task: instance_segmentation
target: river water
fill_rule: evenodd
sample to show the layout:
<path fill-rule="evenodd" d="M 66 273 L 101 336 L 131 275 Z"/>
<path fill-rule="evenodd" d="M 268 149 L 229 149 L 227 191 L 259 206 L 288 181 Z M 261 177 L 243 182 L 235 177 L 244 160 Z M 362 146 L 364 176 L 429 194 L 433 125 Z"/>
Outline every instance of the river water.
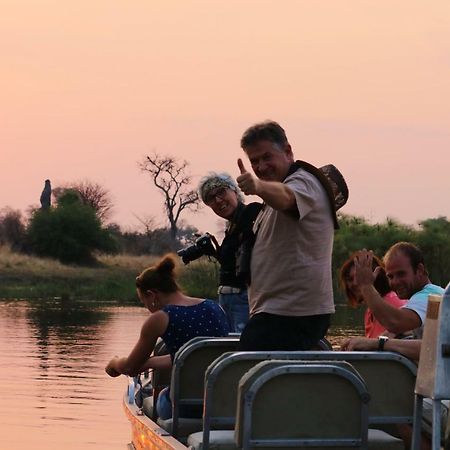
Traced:
<path fill-rule="evenodd" d="M 138 337 L 141 325 L 149 313 L 140 306 L 121 306 L 78 301 L 53 300 L 28 301 L 24 300 L 0 301 L 0 450 L 76 450 L 92 449 L 101 450 L 124 450 L 130 439 L 130 430 L 120 402 L 126 386 L 126 377 L 110 378 L 104 372 L 105 363 L 114 355 L 126 355 Z M 335 336 L 362 334 L 360 314 L 353 314 L 346 308 L 338 308 L 330 333 L 332 342 L 339 341 Z"/>

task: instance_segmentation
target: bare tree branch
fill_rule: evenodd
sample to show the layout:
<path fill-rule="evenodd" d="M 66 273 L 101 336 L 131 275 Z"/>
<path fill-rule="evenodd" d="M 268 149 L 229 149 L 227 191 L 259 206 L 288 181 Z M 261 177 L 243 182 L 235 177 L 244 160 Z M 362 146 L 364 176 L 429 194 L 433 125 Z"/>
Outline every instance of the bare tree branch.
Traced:
<path fill-rule="evenodd" d="M 190 174 L 187 171 L 189 165 L 187 161 L 177 161 L 174 157 L 161 155 L 156 153 L 152 156 L 146 156 L 143 161 L 139 164 L 141 171 L 146 172 L 150 175 L 154 185 L 160 190 L 164 198 L 164 207 L 170 226 L 172 240 L 175 244 L 178 233 L 178 225 L 182 212 L 188 209 L 195 211 L 199 209 L 199 198 L 197 192 L 189 188 L 192 179 Z"/>
<path fill-rule="evenodd" d="M 154 216 L 149 216 L 141 217 L 135 214 L 134 215 L 134 216 L 144 228 L 144 232 L 146 235 L 150 235 L 154 230 L 156 227 L 156 222 Z"/>
<path fill-rule="evenodd" d="M 87 180 L 83 180 L 53 189 L 53 194 L 57 201 L 61 195 L 68 190 L 72 190 L 78 193 L 80 200 L 85 204 L 90 206 L 94 209 L 99 220 L 103 223 L 111 216 L 113 205 L 109 191 L 97 183 Z"/>

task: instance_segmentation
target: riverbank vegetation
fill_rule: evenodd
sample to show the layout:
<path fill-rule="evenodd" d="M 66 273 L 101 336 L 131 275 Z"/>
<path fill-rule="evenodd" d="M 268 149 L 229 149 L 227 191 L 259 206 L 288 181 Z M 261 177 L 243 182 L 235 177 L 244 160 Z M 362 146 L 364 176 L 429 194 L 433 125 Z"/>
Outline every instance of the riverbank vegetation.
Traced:
<path fill-rule="evenodd" d="M 157 256 L 137 254 L 96 255 L 96 265 L 86 266 L 67 265 L 52 259 L 41 258 L 13 251 L 9 246 L 5 245 L 0 248 L 0 298 L 34 298 L 65 297 L 86 298 L 96 300 L 118 300 L 124 302 L 136 301 L 134 279 L 136 275 L 155 260 Z M 391 245 L 400 241 L 407 241 L 415 243 L 423 250 L 426 263 L 432 282 L 445 287 L 450 280 L 450 222 L 444 217 L 422 221 L 418 227 L 408 226 L 393 220 L 388 220 L 380 224 L 370 224 L 363 218 L 352 216 L 340 216 L 340 227 L 335 236 L 333 259 L 333 270 L 335 297 L 337 302 L 343 302 L 342 294 L 337 283 L 339 269 L 343 262 L 353 251 L 363 248 L 371 249 L 378 255 L 382 256 Z M 180 283 L 186 292 L 194 296 L 215 298 L 218 282 L 218 264 L 203 257 L 185 266 L 180 267 Z M 148 238 L 151 243 L 156 236 L 149 235 Z M 145 235 L 135 235 L 140 239 L 145 240 Z"/>
<path fill-rule="evenodd" d="M 32 207 L 25 216 L 19 211 L 7 207 L 0 210 L 0 298 L 85 298 L 100 300 L 136 301 L 134 277 L 160 255 L 177 250 L 195 242 L 198 230 L 188 225 L 179 226 L 180 214 L 199 207 L 199 197 L 189 186 L 191 179 L 186 170 L 188 163 L 178 162 L 172 158 L 156 156 L 146 157 L 140 169 L 149 174 L 153 183 L 164 195 L 164 210 L 167 214 L 169 228 L 155 227 L 153 218 L 140 219 L 143 230 L 123 231 L 119 225 L 106 221 L 113 206 L 108 192 L 96 183 L 85 181 L 51 189 L 49 179 L 41 196 L 41 208 Z M 337 282 L 339 269 L 343 263 L 354 251 L 365 248 L 382 257 L 390 246 L 399 241 L 407 241 L 417 244 L 424 253 L 426 265 L 433 283 L 446 287 L 450 279 L 450 223 L 446 217 L 430 218 L 414 226 L 403 224 L 389 217 L 382 223 L 372 224 L 362 217 L 339 214 L 340 229 L 335 233 L 332 266 L 336 302 L 344 301 Z M 181 268 L 180 283 L 187 293 L 194 296 L 215 298 L 218 282 L 218 263 L 202 257 Z"/>
<path fill-rule="evenodd" d="M 406 225 L 389 218 L 382 223 L 372 224 L 362 217 L 344 215 L 340 216 L 340 228 L 335 235 L 333 254 L 333 274 L 336 280 L 338 271 L 344 261 L 353 252 L 363 248 L 371 250 L 381 258 L 393 244 L 402 241 L 411 242 L 418 246 L 424 254 L 425 264 L 430 276 L 431 281 L 436 284 L 445 287 L 450 280 L 450 222 L 444 217 L 433 218 L 422 221 L 416 226 Z"/>
<path fill-rule="evenodd" d="M 6 299 L 27 298 L 83 298 L 95 300 L 107 300 L 125 302 L 137 302 L 134 281 L 137 274 L 155 261 L 156 256 L 110 255 L 97 255 L 97 265 L 86 267 L 63 264 L 55 260 L 26 255 L 12 251 L 8 246 L 1 246 L 0 251 L 0 298 Z M 183 289 L 194 296 L 216 298 L 218 269 L 216 264 L 203 258 L 188 265 L 180 267 L 180 283 Z"/>

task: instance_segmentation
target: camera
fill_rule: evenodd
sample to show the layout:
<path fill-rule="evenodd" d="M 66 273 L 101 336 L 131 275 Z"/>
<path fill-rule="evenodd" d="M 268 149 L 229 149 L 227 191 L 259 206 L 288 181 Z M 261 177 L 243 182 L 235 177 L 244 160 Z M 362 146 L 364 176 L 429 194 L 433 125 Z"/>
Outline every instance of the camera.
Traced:
<path fill-rule="evenodd" d="M 217 257 L 217 242 L 215 238 L 209 233 L 205 233 L 196 239 L 194 243 L 184 248 L 177 251 L 177 255 L 181 257 L 184 264 L 188 264 L 204 255 Z"/>

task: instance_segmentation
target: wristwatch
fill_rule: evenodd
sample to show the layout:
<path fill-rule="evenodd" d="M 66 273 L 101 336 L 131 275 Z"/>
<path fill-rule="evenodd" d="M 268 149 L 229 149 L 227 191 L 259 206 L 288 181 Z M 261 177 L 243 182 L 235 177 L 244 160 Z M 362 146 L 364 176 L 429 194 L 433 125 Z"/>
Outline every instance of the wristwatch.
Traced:
<path fill-rule="evenodd" d="M 381 335 L 381 336 L 378 337 L 378 351 L 384 351 L 384 347 L 386 343 L 389 339 L 389 337 Z"/>

